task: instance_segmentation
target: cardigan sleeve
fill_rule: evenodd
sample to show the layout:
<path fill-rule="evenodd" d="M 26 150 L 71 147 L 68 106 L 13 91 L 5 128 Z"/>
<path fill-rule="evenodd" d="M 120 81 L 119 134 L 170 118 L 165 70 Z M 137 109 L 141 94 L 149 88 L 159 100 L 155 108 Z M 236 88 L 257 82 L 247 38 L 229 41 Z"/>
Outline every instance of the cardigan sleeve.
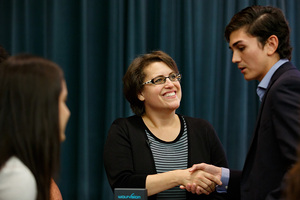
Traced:
<path fill-rule="evenodd" d="M 134 160 L 133 155 L 132 144 L 127 124 L 126 123 L 126 119 L 116 119 L 112 124 L 109 131 L 106 142 L 104 146 L 104 165 L 109 183 L 112 189 L 117 188 L 145 188 L 145 185 L 147 174 L 140 173 L 136 173 L 136 170 L 134 168 L 134 162 L 142 162 L 140 161 Z"/>
<path fill-rule="evenodd" d="M 211 164 L 220 167 L 228 167 L 227 159 L 222 144 L 215 131 L 212 125 L 208 121 L 201 119 L 188 117 L 184 116 L 187 120 L 188 129 L 189 133 L 189 147 L 190 153 L 189 168 L 194 164 L 203 163 Z"/>
<path fill-rule="evenodd" d="M 211 164 L 216 166 L 228 168 L 228 165 L 224 149 L 212 125 L 208 121 L 201 119 L 184 116 L 187 122 L 188 129 L 189 135 L 189 168 L 194 164 L 203 163 Z M 222 200 L 227 199 L 227 193 L 220 193 L 214 192 L 209 195 L 196 195 L 191 193 L 187 193 L 189 199 L 197 200 L 200 199 L 207 199 Z"/>
<path fill-rule="evenodd" d="M 210 143 L 211 155 L 211 164 L 215 165 L 216 166 L 228 168 L 228 164 L 224 149 L 223 148 L 222 144 L 213 127 L 210 125 L 209 131 L 207 133 L 209 138 Z"/>

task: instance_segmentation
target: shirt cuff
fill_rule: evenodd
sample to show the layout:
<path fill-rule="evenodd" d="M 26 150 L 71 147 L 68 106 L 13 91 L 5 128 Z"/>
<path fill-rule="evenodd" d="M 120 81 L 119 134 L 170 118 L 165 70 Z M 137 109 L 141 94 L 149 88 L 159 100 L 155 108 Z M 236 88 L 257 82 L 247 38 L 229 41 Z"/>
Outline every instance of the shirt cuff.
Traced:
<path fill-rule="evenodd" d="M 222 169 L 222 173 L 221 178 L 222 185 L 217 185 L 216 187 L 216 191 L 219 193 L 227 193 L 228 184 L 230 175 L 229 170 L 228 168 L 220 168 Z"/>

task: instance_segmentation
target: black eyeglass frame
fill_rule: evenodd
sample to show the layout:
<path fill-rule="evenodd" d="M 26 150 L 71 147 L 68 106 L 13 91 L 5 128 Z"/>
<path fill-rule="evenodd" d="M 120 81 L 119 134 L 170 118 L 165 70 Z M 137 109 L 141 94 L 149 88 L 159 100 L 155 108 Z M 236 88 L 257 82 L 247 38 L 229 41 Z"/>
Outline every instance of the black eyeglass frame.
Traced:
<path fill-rule="evenodd" d="M 158 85 L 163 84 L 165 83 L 167 78 L 169 78 L 169 80 L 173 82 L 178 81 L 180 81 L 182 77 L 180 73 L 173 73 L 175 72 L 171 73 L 168 77 L 162 76 L 158 76 L 150 80 L 143 83 L 142 85 L 151 84 Z M 159 80 L 160 77 L 162 79 L 160 82 Z M 159 81 L 158 84 L 156 81 Z M 174 76 L 173 78 L 171 77 Z"/>

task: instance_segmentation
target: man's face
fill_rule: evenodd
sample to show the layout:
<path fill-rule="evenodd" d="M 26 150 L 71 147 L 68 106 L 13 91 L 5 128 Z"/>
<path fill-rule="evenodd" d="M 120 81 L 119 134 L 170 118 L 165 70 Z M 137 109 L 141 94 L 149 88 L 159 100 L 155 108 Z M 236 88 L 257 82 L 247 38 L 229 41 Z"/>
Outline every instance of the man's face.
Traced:
<path fill-rule="evenodd" d="M 256 80 L 261 81 L 268 71 L 269 61 L 266 48 L 263 48 L 257 39 L 257 38 L 250 35 L 245 32 L 245 28 L 241 28 L 231 33 L 230 37 L 229 48 L 233 51 L 232 58 L 232 62 L 237 63 L 239 68 L 244 76 L 245 80 Z"/>

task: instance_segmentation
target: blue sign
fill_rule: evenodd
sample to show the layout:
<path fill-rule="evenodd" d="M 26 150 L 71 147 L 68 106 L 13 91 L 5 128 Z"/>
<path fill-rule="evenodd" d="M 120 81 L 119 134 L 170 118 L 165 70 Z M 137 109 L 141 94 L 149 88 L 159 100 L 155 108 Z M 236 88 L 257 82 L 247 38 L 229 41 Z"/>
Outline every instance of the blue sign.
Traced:
<path fill-rule="evenodd" d="M 148 199 L 147 194 L 147 190 L 143 188 L 115 188 L 114 193 L 114 200 L 136 200 L 134 199 L 142 200 L 146 200 Z"/>

